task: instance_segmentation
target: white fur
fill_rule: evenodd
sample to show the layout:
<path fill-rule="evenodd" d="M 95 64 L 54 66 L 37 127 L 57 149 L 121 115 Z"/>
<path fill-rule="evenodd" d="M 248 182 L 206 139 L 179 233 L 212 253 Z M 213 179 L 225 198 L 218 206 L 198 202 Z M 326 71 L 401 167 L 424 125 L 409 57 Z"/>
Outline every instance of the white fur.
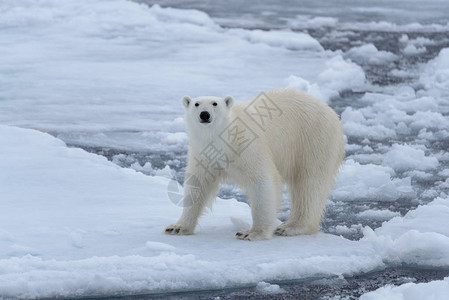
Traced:
<path fill-rule="evenodd" d="M 274 109 L 270 118 L 266 117 L 261 125 L 260 119 L 255 118 L 255 104 L 262 103 L 259 97 L 247 102 L 233 104 L 233 98 L 201 97 L 193 99 L 186 96 L 183 100 L 186 109 L 185 122 L 189 139 L 188 163 L 186 173 L 191 175 L 200 192 L 191 197 L 192 185 L 185 185 L 185 206 L 182 216 L 176 224 L 168 226 L 165 232 L 169 234 L 192 234 L 203 209 L 216 195 L 220 181 L 229 179 L 245 189 L 251 206 L 253 224 L 251 230 L 235 234 L 237 238 L 251 240 L 269 239 L 274 232 L 279 235 L 311 234 L 318 231 L 320 222 L 339 167 L 344 157 L 344 143 L 342 127 L 338 117 L 332 109 L 322 102 L 303 92 L 292 89 L 275 89 L 264 93 Z M 221 164 L 223 170 L 216 170 L 210 166 L 206 171 L 197 162 L 205 158 L 203 150 L 212 144 L 231 162 Z M 282 198 L 282 190 L 286 183 L 288 187 L 291 210 L 288 220 L 276 229 L 276 213 Z M 227 130 L 233 123 L 238 132 L 243 132 L 240 139 L 229 138 Z M 199 114 L 203 111 L 208 111 L 211 117 L 211 122 L 206 124 L 200 122 Z M 244 139 L 252 139 L 252 144 L 241 144 Z"/>

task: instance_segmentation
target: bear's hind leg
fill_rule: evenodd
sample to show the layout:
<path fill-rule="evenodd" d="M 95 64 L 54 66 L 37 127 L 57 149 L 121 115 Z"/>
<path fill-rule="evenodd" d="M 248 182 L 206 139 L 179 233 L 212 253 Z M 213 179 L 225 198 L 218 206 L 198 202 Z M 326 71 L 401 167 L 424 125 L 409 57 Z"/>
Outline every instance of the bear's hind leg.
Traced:
<path fill-rule="evenodd" d="M 298 174 L 297 178 L 288 183 L 289 196 L 290 200 L 290 214 L 287 220 L 276 229 L 275 234 L 285 236 L 292 236 L 302 234 L 312 234 L 318 232 L 321 220 L 327 201 L 329 195 L 334 182 L 333 178 L 326 178 L 326 176 L 321 175 L 313 176 L 308 172 L 304 172 L 302 176 Z"/>

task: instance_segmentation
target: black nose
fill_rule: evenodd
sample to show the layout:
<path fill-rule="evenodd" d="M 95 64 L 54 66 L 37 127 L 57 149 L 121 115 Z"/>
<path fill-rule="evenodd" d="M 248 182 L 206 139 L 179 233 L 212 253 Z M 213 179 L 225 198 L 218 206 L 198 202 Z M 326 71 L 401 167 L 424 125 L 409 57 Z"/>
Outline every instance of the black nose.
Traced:
<path fill-rule="evenodd" d="M 205 121 L 209 120 L 210 116 L 209 112 L 205 111 L 202 111 L 200 114 L 200 119 L 204 121 Z"/>

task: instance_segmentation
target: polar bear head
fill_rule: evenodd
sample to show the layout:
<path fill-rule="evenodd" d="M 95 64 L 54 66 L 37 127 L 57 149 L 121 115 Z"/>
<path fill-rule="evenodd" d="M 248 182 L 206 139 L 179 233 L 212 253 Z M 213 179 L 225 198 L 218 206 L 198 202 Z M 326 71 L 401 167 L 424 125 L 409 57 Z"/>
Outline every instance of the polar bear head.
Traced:
<path fill-rule="evenodd" d="M 213 134 L 219 134 L 229 123 L 230 110 L 234 102 L 233 97 L 229 96 L 222 98 L 210 96 L 206 96 L 198 97 L 193 99 L 188 96 L 183 96 L 183 104 L 185 108 L 185 121 L 188 134 L 198 133 L 199 134 L 207 132 Z"/>

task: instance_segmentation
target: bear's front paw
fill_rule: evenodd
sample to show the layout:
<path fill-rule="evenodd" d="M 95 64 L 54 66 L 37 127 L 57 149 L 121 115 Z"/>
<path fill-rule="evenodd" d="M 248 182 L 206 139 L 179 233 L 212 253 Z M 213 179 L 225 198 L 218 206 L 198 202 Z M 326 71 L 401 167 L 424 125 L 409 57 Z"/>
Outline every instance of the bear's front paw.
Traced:
<path fill-rule="evenodd" d="M 270 239 L 271 236 L 263 233 L 261 232 L 243 231 L 235 233 L 236 238 L 243 240 L 253 241 Z"/>
<path fill-rule="evenodd" d="M 185 227 L 181 225 L 177 224 L 171 224 L 173 225 L 169 225 L 165 230 L 164 233 L 174 235 L 189 235 L 193 234 L 193 229 Z"/>

